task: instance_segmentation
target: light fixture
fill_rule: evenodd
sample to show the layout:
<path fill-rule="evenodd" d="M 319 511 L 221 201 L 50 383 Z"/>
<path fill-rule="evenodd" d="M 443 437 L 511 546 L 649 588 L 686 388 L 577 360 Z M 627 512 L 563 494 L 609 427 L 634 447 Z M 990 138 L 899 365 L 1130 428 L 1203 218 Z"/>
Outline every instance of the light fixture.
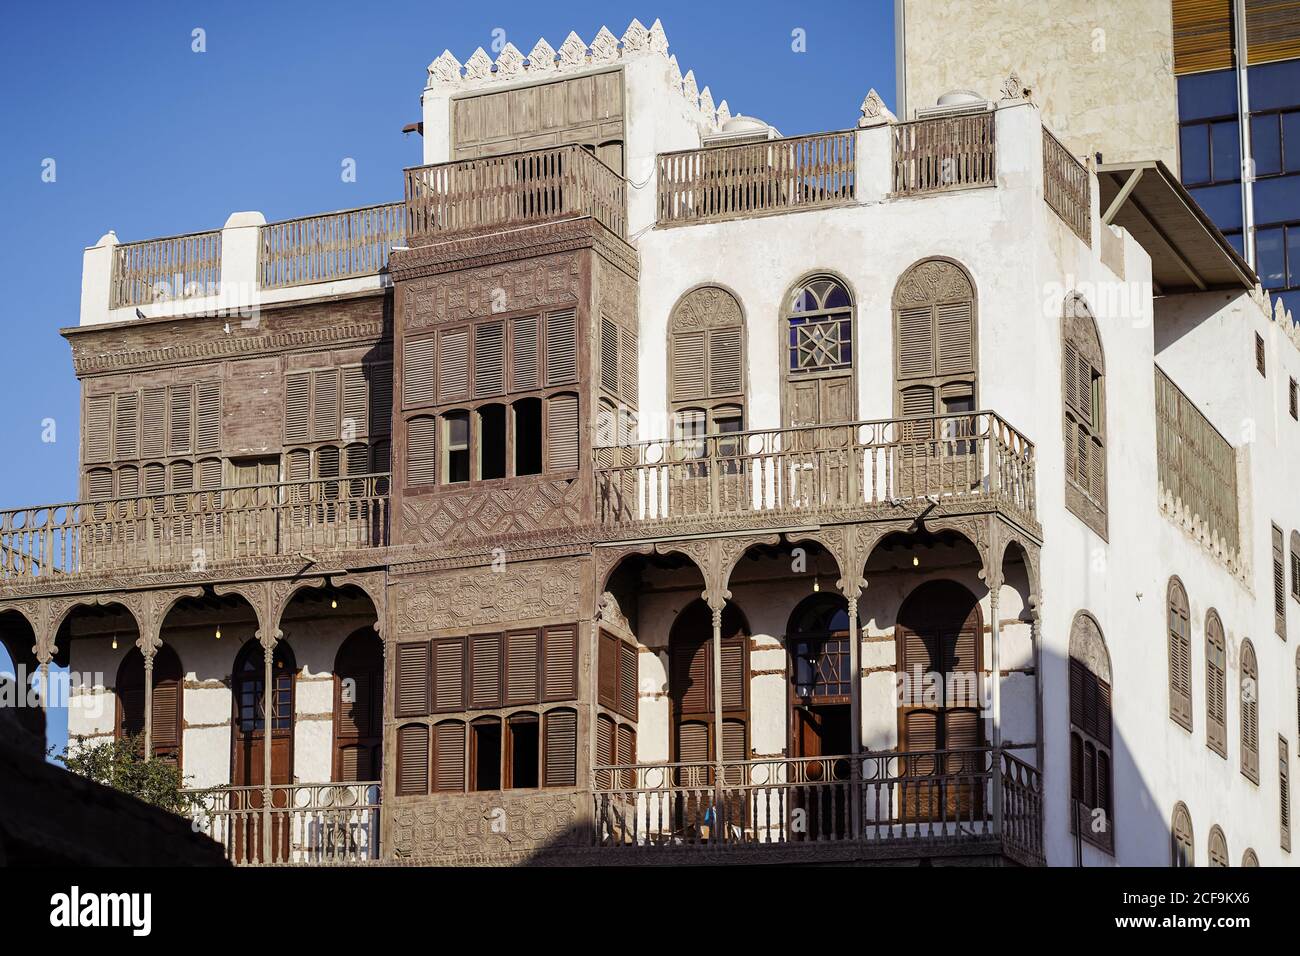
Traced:
<path fill-rule="evenodd" d="M 113 650 L 118 650 L 118 644 L 117 633 L 113 633 L 112 639 L 111 646 Z"/>
<path fill-rule="evenodd" d="M 815 575 L 813 589 L 814 593 L 819 592 L 820 590 L 819 579 L 817 575 Z"/>
<path fill-rule="evenodd" d="M 912 563 L 914 567 L 919 566 L 919 557 L 913 555 Z"/>
<path fill-rule="evenodd" d="M 338 609 L 338 603 L 336 598 L 333 598 L 331 602 L 331 609 Z"/>
<path fill-rule="evenodd" d="M 221 630 L 218 625 L 215 632 L 215 636 L 216 640 L 220 640 L 222 636 Z"/>

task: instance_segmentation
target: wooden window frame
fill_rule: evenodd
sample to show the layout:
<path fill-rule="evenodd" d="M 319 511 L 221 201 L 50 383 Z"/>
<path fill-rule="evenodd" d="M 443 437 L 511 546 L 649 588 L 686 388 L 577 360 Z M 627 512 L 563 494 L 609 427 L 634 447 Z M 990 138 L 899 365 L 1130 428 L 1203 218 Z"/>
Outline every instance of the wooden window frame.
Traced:
<path fill-rule="evenodd" d="M 1096 319 L 1085 298 L 1076 291 L 1066 297 L 1062 311 L 1062 397 L 1067 509 L 1104 540 L 1108 540 L 1107 396 L 1104 346 Z M 1081 460 L 1080 445 L 1087 448 L 1087 462 Z"/>
<path fill-rule="evenodd" d="M 722 408 L 737 408 L 743 431 L 747 417 L 748 369 L 748 332 L 744 309 L 738 296 L 730 289 L 715 283 L 696 286 L 686 291 L 675 303 L 669 319 L 668 375 L 667 392 L 670 414 L 675 422 L 682 411 L 699 409 L 705 414 L 705 434 L 715 434 L 715 413 Z M 678 379 L 681 373 L 678 364 L 682 338 L 690 336 L 702 336 L 702 390 L 693 395 L 678 395 Z M 733 389 L 715 387 L 714 362 L 714 342 L 720 335 L 737 335 L 738 366 L 737 387 Z"/>
<path fill-rule="evenodd" d="M 828 270 L 816 270 L 803 275 L 787 289 L 782 301 L 778 327 L 778 353 L 780 364 L 782 424 L 789 427 L 801 427 L 793 425 L 795 408 L 795 385 L 809 381 L 846 379 L 849 400 L 844 421 L 855 421 L 858 413 L 858 375 L 861 339 L 859 327 L 858 300 L 851 285 L 843 276 Z M 790 369 L 791 332 L 794 325 L 808 325 L 804 320 L 807 316 L 822 317 L 827 321 L 848 321 L 850 360 L 847 364 L 837 362 L 833 368 L 805 368 L 794 370 Z M 848 308 L 822 309 L 796 313 L 794 306 L 797 299 L 810 284 L 827 279 L 842 288 L 849 301 Z M 823 413 L 821 424 L 832 424 L 837 422 L 827 422 Z M 841 359 L 843 343 L 841 339 Z"/>
<path fill-rule="evenodd" d="M 946 414 L 943 408 L 945 393 L 962 396 L 968 392 L 972 413 L 980 408 L 979 371 L 980 363 L 978 290 L 970 271 L 956 259 L 940 256 L 930 256 L 913 263 L 901 275 L 894 288 L 891 315 L 893 390 L 894 416 L 899 419 L 928 417 L 907 410 L 905 394 L 924 388 L 930 395 L 930 415 L 938 416 Z M 940 309 L 969 303 L 970 327 L 970 360 L 968 367 L 940 370 L 943 347 Z M 915 372 L 905 368 L 903 313 L 924 310 L 929 312 L 929 372 Z M 926 423 L 909 426 L 916 438 L 936 438 L 933 428 Z"/>
<path fill-rule="evenodd" d="M 1288 740 L 1283 734 L 1278 736 L 1279 766 L 1279 825 L 1281 850 L 1291 853 L 1291 832 L 1292 808 L 1289 782 L 1290 764 Z"/>
<path fill-rule="evenodd" d="M 1195 867 L 1195 850 L 1194 829 L 1190 812 L 1184 803 L 1179 801 L 1175 806 L 1171 815 L 1170 826 L 1171 866 L 1176 868 L 1181 867 Z M 1180 839 L 1180 821 L 1186 821 L 1186 840 Z M 1180 855 L 1180 848 L 1185 850 L 1185 857 Z"/>
<path fill-rule="evenodd" d="M 1093 616 L 1082 611 L 1077 614 L 1071 629 L 1069 655 L 1069 700 L 1071 775 L 1071 799 L 1070 828 L 1080 839 L 1109 854 L 1114 854 L 1114 767 L 1112 681 L 1110 659 L 1100 627 Z M 1099 833 L 1092 828 L 1090 815 L 1099 808 L 1104 814 L 1105 828 Z M 1076 700 L 1076 693 L 1083 695 Z"/>
<path fill-rule="evenodd" d="M 1205 625 L 1206 747 L 1226 760 L 1229 723 L 1227 709 L 1227 676 L 1228 670 L 1226 633 L 1220 617 L 1213 607 L 1207 611 Z M 1222 714 L 1216 714 L 1216 699 L 1222 702 Z"/>
<path fill-rule="evenodd" d="M 597 703 L 611 712 L 634 722 L 638 720 L 639 706 L 638 698 L 639 664 L 639 650 L 635 644 L 630 643 L 608 629 L 600 628 L 598 634 Z M 630 701 L 624 692 L 629 668 L 632 672 L 630 685 L 633 690 Z"/>
<path fill-rule="evenodd" d="M 1255 361 L 1258 374 L 1262 377 L 1267 377 L 1267 357 L 1265 341 L 1259 333 L 1255 333 Z"/>
<path fill-rule="evenodd" d="M 1287 640 L 1286 557 L 1282 528 L 1275 524 L 1271 524 L 1272 569 L 1273 577 L 1272 586 L 1276 635 L 1283 640 Z"/>
<path fill-rule="evenodd" d="M 1240 652 L 1239 698 L 1239 735 L 1241 774 L 1258 786 L 1260 780 L 1259 765 L 1259 702 L 1260 686 L 1257 655 L 1249 639 L 1243 639 Z"/>
<path fill-rule="evenodd" d="M 1189 600 L 1184 586 L 1178 576 L 1172 576 L 1167 587 L 1166 616 L 1166 630 L 1169 670 L 1169 714 L 1171 719 L 1190 733 L 1194 727 L 1194 689 L 1192 657 L 1192 624 Z M 1185 673 L 1177 673 L 1174 645 L 1176 641 L 1181 643 L 1186 663 Z M 1175 628 L 1175 618 L 1182 619 L 1187 633 L 1179 634 Z M 1180 708 L 1177 701 L 1180 696 L 1185 698 L 1185 708 Z M 1185 689 L 1185 695 L 1179 692 L 1180 677 Z M 1175 600 L 1177 594 L 1181 596 L 1181 607 Z M 1185 709 L 1185 715 L 1180 711 Z"/>

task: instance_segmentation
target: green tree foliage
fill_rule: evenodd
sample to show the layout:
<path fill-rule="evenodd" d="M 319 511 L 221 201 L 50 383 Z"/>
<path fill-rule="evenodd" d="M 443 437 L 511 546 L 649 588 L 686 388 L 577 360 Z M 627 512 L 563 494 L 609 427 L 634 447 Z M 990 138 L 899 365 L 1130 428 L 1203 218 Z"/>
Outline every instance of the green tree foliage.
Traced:
<path fill-rule="evenodd" d="M 92 743 L 82 736 L 76 736 L 63 754 L 55 754 L 51 749 L 51 756 L 73 773 L 131 795 L 151 805 L 182 815 L 198 805 L 194 797 L 184 791 L 184 779 L 178 767 L 157 759 L 144 760 L 142 738 L 138 736 Z"/>

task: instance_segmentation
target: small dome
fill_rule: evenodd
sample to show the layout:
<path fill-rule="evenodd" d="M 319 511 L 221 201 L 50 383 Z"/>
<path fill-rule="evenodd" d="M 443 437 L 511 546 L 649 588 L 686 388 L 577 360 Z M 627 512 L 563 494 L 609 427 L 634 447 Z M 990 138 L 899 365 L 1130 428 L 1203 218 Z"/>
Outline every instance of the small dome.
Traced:
<path fill-rule="evenodd" d="M 941 95 L 937 101 L 937 106 L 944 107 L 949 107 L 986 102 L 984 98 L 970 90 L 952 90 Z"/>
<path fill-rule="evenodd" d="M 751 133 L 766 132 L 772 127 L 755 117 L 737 114 L 726 121 L 721 128 L 722 133 Z"/>

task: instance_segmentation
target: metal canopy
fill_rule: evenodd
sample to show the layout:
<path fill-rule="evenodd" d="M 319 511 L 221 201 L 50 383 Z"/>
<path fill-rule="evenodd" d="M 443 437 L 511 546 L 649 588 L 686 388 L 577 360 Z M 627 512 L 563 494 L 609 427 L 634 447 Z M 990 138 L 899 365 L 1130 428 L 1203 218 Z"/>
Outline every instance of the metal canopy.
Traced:
<path fill-rule="evenodd" d="M 1097 169 L 1103 223 L 1125 227 L 1151 256 L 1153 280 L 1159 294 L 1172 294 L 1209 291 L 1252 289 L 1258 281 L 1256 275 L 1163 162 L 1154 160 L 1145 162 L 1102 164 Z"/>

